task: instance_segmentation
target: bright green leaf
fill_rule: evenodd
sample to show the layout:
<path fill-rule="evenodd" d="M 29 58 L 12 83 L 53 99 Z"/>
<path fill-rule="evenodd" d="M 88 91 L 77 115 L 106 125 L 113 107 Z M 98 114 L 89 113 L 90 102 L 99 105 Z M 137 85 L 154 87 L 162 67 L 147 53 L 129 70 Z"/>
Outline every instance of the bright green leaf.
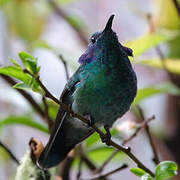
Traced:
<path fill-rule="evenodd" d="M 39 130 L 43 132 L 47 133 L 49 132 L 47 128 L 39 123 L 36 122 L 29 117 L 23 116 L 10 116 L 2 120 L 0 120 L 0 127 L 3 127 L 7 125 L 18 125 L 16 124 L 28 126 Z"/>
<path fill-rule="evenodd" d="M 31 88 L 28 84 L 22 83 L 18 83 L 14 85 L 13 88 L 25 90 L 31 90 Z"/>
<path fill-rule="evenodd" d="M 37 66 L 37 58 L 35 58 L 28 53 L 26 52 L 20 52 L 19 54 L 20 60 L 21 58 L 23 65 L 24 63 L 25 68 L 29 70 L 32 74 L 37 75 L 37 74 L 40 70 L 40 67 Z"/>
<path fill-rule="evenodd" d="M 55 119 L 57 115 L 59 109 L 59 105 L 53 101 L 48 99 L 46 100 L 48 107 L 48 112 L 51 119 Z M 42 108 L 44 108 L 44 105 L 42 105 Z"/>
<path fill-rule="evenodd" d="M 11 0 L 0 0 L 0 7 L 4 5 L 10 1 Z"/>
<path fill-rule="evenodd" d="M 134 104 L 134 105 L 139 103 L 143 100 L 152 96 L 164 93 L 175 95 L 180 95 L 180 89 L 171 83 L 164 83 L 162 84 L 161 84 L 149 86 L 145 88 L 139 89 L 136 97 L 133 104 Z"/>
<path fill-rule="evenodd" d="M 9 60 L 13 63 L 14 66 L 21 67 L 17 62 L 16 60 L 12 59 Z"/>
<path fill-rule="evenodd" d="M 25 73 L 23 69 L 15 60 L 11 59 L 11 62 L 15 65 L 13 66 L 1 67 L 0 70 L 0 74 L 2 74 L 10 76 L 19 80 L 23 82 L 24 83 L 19 83 L 14 86 L 14 88 L 27 90 L 28 89 L 32 89 L 32 90 L 41 94 L 44 94 L 44 92 L 40 86 L 37 80 L 33 77 L 27 73 Z M 36 76 L 40 70 L 40 67 L 37 66 L 37 59 L 32 56 L 29 54 L 25 52 L 20 52 L 19 55 L 22 61 L 26 68 L 27 69 L 36 77 Z"/>
<path fill-rule="evenodd" d="M 165 65 L 168 70 L 169 71 L 176 74 L 180 74 L 180 59 L 166 59 L 164 60 L 165 64 Z M 143 65 L 146 65 L 152 67 L 163 69 L 164 69 L 164 67 L 161 59 L 153 59 L 149 60 L 137 60 L 133 62 L 138 63 Z"/>
<path fill-rule="evenodd" d="M 142 176 L 141 179 L 142 180 L 153 180 L 153 178 L 148 174 L 146 174 Z"/>
<path fill-rule="evenodd" d="M 156 166 L 155 174 L 156 180 L 166 180 L 176 175 L 177 175 L 177 173 L 178 167 L 176 163 L 171 161 L 164 161 L 160 163 L 159 163 L 157 167 Z"/>
<path fill-rule="evenodd" d="M 172 35 L 156 33 L 148 33 L 141 37 L 134 40 L 130 41 L 126 43 L 125 44 L 125 45 L 133 50 L 133 54 L 134 56 L 138 56 L 142 54 L 146 51 L 160 43 L 167 41 L 173 38 L 173 36 Z"/>
<path fill-rule="evenodd" d="M 141 177 L 147 173 L 142 169 L 140 168 L 131 168 L 130 171 L 137 176 Z"/>
<path fill-rule="evenodd" d="M 29 83 L 31 80 L 32 79 L 30 75 L 24 73 L 21 67 L 15 66 L 9 66 L 5 67 L 1 67 L 0 70 L 0 74 L 2 74 L 10 76 L 22 81 L 27 84 L 29 84 Z"/>
<path fill-rule="evenodd" d="M 89 147 L 93 145 L 94 144 L 99 141 L 99 134 L 97 133 L 95 133 L 89 137 L 86 141 L 86 146 Z"/>
<path fill-rule="evenodd" d="M 86 141 L 86 146 L 89 147 L 90 147 L 95 144 L 99 142 L 100 140 L 101 142 L 101 140 L 98 133 L 95 132 L 94 134 L 89 137 Z M 112 137 L 114 137 L 118 135 L 119 133 L 119 131 L 117 129 L 113 128 L 112 127 L 111 132 Z"/>

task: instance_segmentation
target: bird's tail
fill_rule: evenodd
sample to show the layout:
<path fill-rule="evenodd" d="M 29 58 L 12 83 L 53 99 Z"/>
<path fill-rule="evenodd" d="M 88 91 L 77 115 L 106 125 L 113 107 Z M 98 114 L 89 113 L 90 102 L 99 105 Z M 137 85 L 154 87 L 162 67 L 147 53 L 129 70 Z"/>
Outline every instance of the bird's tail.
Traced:
<path fill-rule="evenodd" d="M 52 167 L 56 165 L 60 162 L 65 159 L 65 158 L 69 152 L 73 147 L 66 147 L 65 141 L 65 137 L 64 128 L 63 129 L 64 124 L 63 122 L 67 114 L 66 112 L 61 109 L 60 109 L 56 118 L 55 123 L 53 127 L 51 135 L 47 144 L 40 156 L 37 162 L 38 166 L 43 169 L 46 169 Z"/>
<path fill-rule="evenodd" d="M 46 146 L 40 156 L 37 162 L 37 164 L 40 168 L 45 169 L 55 166 L 59 163 L 64 160 L 67 155 L 74 147 L 74 146 L 82 141 L 92 134 L 94 131 L 93 129 L 89 127 L 81 121 L 77 119 L 72 118 L 69 114 L 60 108 L 60 109 L 56 118 L 55 123 L 51 132 L 51 134 L 48 142 Z"/>

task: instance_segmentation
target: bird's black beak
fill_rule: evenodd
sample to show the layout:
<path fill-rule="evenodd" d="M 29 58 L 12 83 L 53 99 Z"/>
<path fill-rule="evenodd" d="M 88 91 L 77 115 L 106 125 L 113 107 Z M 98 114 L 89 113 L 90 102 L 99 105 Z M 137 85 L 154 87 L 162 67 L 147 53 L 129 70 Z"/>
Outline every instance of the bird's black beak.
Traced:
<path fill-rule="evenodd" d="M 112 31 L 112 23 L 115 15 L 113 15 L 115 14 L 111 15 L 106 25 L 104 30 L 102 31 L 104 32 L 108 32 Z"/>

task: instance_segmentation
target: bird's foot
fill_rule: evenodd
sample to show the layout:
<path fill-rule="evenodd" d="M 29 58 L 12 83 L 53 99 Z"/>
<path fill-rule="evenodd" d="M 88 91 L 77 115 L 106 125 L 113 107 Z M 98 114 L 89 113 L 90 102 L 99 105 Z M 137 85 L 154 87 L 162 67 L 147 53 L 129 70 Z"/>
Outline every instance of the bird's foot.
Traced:
<path fill-rule="evenodd" d="M 95 123 L 94 120 L 91 115 L 85 115 L 85 116 L 88 120 L 88 124 L 87 122 L 88 126 L 88 127 L 92 127 Z"/>
<path fill-rule="evenodd" d="M 110 145 L 111 135 L 110 130 L 110 126 L 109 125 L 105 125 L 104 128 L 106 130 L 106 134 L 103 136 L 101 136 L 100 135 L 101 139 L 102 142 L 108 144 L 106 145 Z"/>

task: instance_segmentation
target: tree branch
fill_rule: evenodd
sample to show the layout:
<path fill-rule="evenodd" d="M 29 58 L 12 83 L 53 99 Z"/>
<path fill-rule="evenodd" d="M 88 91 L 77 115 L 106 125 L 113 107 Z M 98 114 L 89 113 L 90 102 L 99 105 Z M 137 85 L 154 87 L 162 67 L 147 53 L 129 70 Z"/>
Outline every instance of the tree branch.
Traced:
<path fill-rule="evenodd" d="M 173 0 L 173 2 L 175 6 L 178 13 L 180 19 L 180 6 L 177 0 Z"/>
<path fill-rule="evenodd" d="M 128 167 L 126 164 L 124 164 L 118 168 L 116 168 L 116 169 L 105 174 L 94 178 L 88 179 L 91 180 L 98 180 L 106 178 L 106 177 L 118 172 L 119 171 L 120 171 Z"/>
<path fill-rule="evenodd" d="M 130 141 L 137 136 L 137 135 L 141 130 L 145 128 L 148 123 L 154 119 L 155 119 L 155 116 L 152 116 L 152 117 L 142 123 L 130 137 L 126 139 L 122 142 L 122 145 L 124 145 Z M 115 150 L 109 157 L 105 162 L 104 160 L 104 162 L 101 166 L 96 172 L 97 173 L 102 172 L 104 168 L 115 156 L 118 152 L 120 152 L 119 150 Z"/>
<path fill-rule="evenodd" d="M 0 146 L 7 152 L 14 162 L 15 162 L 19 165 L 20 164 L 18 159 L 16 157 L 6 145 L 4 145 L 0 140 Z"/>
<path fill-rule="evenodd" d="M 147 128 L 149 122 L 155 119 L 155 118 L 154 114 L 152 117 L 148 118 L 148 119 L 143 121 L 141 124 L 132 135 L 133 136 L 131 136 L 123 141 L 122 145 L 124 145 L 130 141 L 137 136 L 137 135 L 142 129 Z"/>
<path fill-rule="evenodd" d="M 154 143 L 153 140 L 152 136 L 150 132 L 148 124 L 147 123 L 145 129 L 150 145 L 151 145 L 154 156 L 153 160 L 157 166 L 158 163 L 159 165 L 160 160 L 159 160 L 157 151 Z M 142 108 L 139 106 L 136 107 L 138 108 L 141 118 L 141 119 L 144 123 L 145 119 L 144 114 Z"/>
<path fill-rule="evenodd" d="M 41 87 L 44 91 L 45 92 L 45 96 L 48 97 L 60 105 L 64 110 L 70 114 L 71 114 L 72 117 L 77 118 L 87 124 L 88 124 L 89 120 L 81 115 L 74 112 L 73 111 L 70 106 L 69 106 L 65 104 L 61 101 L 54 97 L 43 84 L 40 80 L 39 76 L 36 77 L 32 74 L 26 69 L 25 68 L 24 72 L 29 74 L 34 78 L 35 78 Z M 124 147 L 118 144 L 111 140 L 109 140 L 108 145 L 108 146 L 112 146 L 119 150 L 123 152 L 131 159 L 135 162 L 138 167 L 142 169 L 148 173 L 153 177 L 154 177 L 154 173 L 149 169 L 132 153 L 130 148 L 128 147 Z M 91 128 L 95 130 L 100 136 L 100 137 L 104 138 L 102 137 L 106 138 L 106 135 L 95 125 L 91 125 Z"/>
<path fill-rule="evenodd" d="M 69 173 L 72 166 L 72 164 L 74 160 L 75 155 L 74 151 L 71 151 L 70 153 L 62 163 L 60 163 L 59 172 L 58 171 L 58 176 L 62 177 L 63 180 L 68 180 L 71 178 L 69 177 L 70 173 Z"/>
<path fill-rule="evenodd" d="M 98 168 L 94 165 L 95 164 L 91 162 L 90 159 L 87 158 L 83 152 L 81 156 L 83 162 L 86 164 L 91 171 L 96 171 L 97 169 Z"/>

